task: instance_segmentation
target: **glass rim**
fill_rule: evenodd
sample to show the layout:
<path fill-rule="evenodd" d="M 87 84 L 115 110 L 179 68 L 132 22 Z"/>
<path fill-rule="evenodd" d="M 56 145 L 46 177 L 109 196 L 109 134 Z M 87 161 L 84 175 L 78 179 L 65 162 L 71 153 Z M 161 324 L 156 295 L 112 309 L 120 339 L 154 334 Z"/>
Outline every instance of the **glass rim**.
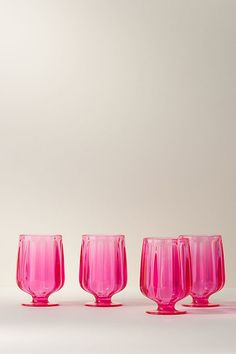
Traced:
<path fill-rule="evenodd" d="M 43 235 L 39 234 L 21 234 L 20 233 L 19 238 L 62 238 L 62 235 L 58 234 L 41 234 Z"/>
<path fill-rule="evenodd" d="M 180 239 L 177 237 L 144 237 L 143 240 L 144 242 L 144 240 L 149 241 L 177 241 Z"/>
<path fill-rule="evenodd" d="M 125 235 L 121 234 L 84 234 L 83 233 L 82 238 L 125 238 Z"/>
<path fill-rule="evenodd" d="M 187 235 L 179 235 L 179 238 L 207 238 L 205 239 L 210 238 L 215 238 L 222 239 L 222 235 L 218 234 L 215 235 L 211 234 L 207 234 L 193 235 L 189 235 L 185 234 Z"/>

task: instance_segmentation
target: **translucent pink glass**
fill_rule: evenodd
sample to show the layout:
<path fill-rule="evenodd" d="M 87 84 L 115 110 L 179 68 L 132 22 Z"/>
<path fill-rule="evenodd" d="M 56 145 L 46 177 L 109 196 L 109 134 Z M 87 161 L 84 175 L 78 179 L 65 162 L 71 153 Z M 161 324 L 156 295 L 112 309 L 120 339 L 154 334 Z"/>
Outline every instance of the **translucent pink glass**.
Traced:
<path fill-rule="evenodd" d="M 189 295 L 191 284 L 191 266 L 189 245 L 188 240 L 181 240 L 169 238 L 144 238 L 143 243 L 141 260 L 140 283 L 140 289 L 143 294 L 154 301 L 158 304 L 158 310 L 147 311 L 148 314 L 163 315 L 176 315 L 185 313 L 185 311 L 179 311 L 175 309 L 176 302 Z"/>
<path fill-rule="evenodd" d="M 43 236 L 21 235 L 19 239 L 19 243 L 17 267 L 17 283 L 20 289 L 21 289 L 32 296 L 32 303 L 22 304 L 25 306 L 43 307 L 59 305 L 57 304 L 48 303 L 48 297 L 54 292 L 59 290 L 64 285 L 64 260 L 63 251 L 62 236 L 58 235 Z"/>
<path fill-rule="evenodd" d="M 225 278 L 224 257 L 222 239 L 220 235 L 212 236 L 188 236 L 182 235 L 179 239 L 188 239 L 190 246 L 192 269 L 192 285 L 190 293 L 193 299 L 192 304 L 186 304 L 183 306 L 194 307 L 215 307 L 220 305 L 218 304 L 210 304 L 208 298 L 223 287 L 225 282 Z"/>
<path fill-rule="evenodd" d="M 86 306 L 95 306 L 104 307 L 121 306 L 120 303 L 111 303 L 111 297 L 125 288 L 127 281 L 127 267 L 126 260 L 125 239 L 123 235 L 114 235 L 110 236 L 102 235 L 82 235 L 82 241 L 80 261 L 80 267 L 79 278 L 81 287 L 88 292 L 94 295 L 95 299 L 95 303 L 87 303 Z"/>

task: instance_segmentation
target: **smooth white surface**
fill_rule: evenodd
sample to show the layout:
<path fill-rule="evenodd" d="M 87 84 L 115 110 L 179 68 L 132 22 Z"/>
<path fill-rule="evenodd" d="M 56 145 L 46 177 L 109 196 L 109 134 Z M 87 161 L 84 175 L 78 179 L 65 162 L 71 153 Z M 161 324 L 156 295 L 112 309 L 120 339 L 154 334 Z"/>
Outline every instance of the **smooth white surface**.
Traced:
<path fill-rule="evenodd" d="M 1 289 L 0 291 L 0 353 L 5 354 L 114 354 L 131 354 L 184 353 L 223 353 L 236 353 L 235 335 L 236 321 L 236 289 L 225 289 L 211 300 L 222 302 L 223 306 L 215 309 L 189 309 L 188 315 L 176 316 L 153 316 L 145 314 L 145 310 L 154 308 L 153 304 L 138 293 L 125 291 L 115 298 L 122 301 L 126 305 L 119 308 L 89 308 L 82 305 L 91 298 L 86 292 L 82 296 L 76 292 L 68 293 L 62 292 L 52 296 L 52 301 L 57 300 L 61 302 L 61 307 L 47 308 L 26 308 L 18 304 L 31 300 L 27 295 L 16 289 Z"/>

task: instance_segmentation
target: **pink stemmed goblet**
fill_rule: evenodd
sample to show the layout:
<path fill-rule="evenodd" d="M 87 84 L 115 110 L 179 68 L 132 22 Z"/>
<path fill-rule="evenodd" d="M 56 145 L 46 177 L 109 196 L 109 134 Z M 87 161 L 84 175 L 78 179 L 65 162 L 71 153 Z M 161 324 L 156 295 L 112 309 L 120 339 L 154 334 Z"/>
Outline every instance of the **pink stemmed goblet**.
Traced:
<path fill-rule="evenodd" d="M 182 240 L 171 238 L 144 238 L 142 249 L 140 277 L 140 289 L 143 294 L 154 301 L 158 304 L 158 310 L 147 311 L 148 314 L 161 315 L 177 315 L 186 313 L 186 311 L 179 311 L 175 309 L 176 302 L 189 295 L 191 284 L 191 266 L 189 244 L 188 240 Z"/>
<path fill-rule="evenodd" d="M 83 235 L 82 240 L 80 260 L 80 265 L 79 278 L 81 287 L 86 291 L 94 295 L 95 299 L 95 303 L 87 303 L 86 306 L 107 307 L 121 306 L 121 303 L 112 303 L 111 298 L 114 294 L 119 292 L 126 287 L 127 279 L 127 267 L 126 260 L 125 239 L 123 235 Z"/>
<path fill-rule="evenodd" d="M 193 299 L 192 304 L 184 304 L 184 306 L 191 307 L 215 307 L 220 305 L 209 303 L 209 297 L 214 293 L 220 290 L 224 286 L 225 280 L 224 255 L 222 239 L 220 235 L 212 236 L 195 236 L 181 235 L 180 239 L 189 239 L 192 268 L 192 285 L 190 293 Z"/>
<path fill-rule="evenodd" d="M 59 290 L 64 285 L 64 260 L 63 251 L 62 236 L 58 235 L 41 236 L 31 235 L 21 235 L 19 239 L 18 257 L 17 266 L 17 283 L 20 289 L 21 289 L 32 296 L 32 303 L 24 304 L 24 306 L 41 307 L 56 306 L 59 304 L 49 303 L 47 298 L 54 292 Z"/>

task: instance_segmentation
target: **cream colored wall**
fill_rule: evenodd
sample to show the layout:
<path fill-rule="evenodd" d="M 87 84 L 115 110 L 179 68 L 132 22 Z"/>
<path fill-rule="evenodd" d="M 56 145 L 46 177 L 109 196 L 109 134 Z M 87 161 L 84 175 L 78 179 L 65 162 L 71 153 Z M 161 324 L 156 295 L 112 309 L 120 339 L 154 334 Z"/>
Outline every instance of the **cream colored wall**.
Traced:
<path fill-rule="evenodd" d="M 227 271 L 227 286 L 236 286 L 236 157 L 236 124 L 235 117 L 236 69 L 235 22 L 236 1 L 184 0 L 177 1 L 101 0 L 43 0 L 0 0 L 0 259 L 0 285 L 14 285 L 18 233 L 63 233 L 66 255 L 67 287 L 77 286 L 78 261 L 81 233 L 126 233 L 130 286 L 138 286 L 139 262 L 142 236 L 154 236 L 177 235 L 181 233 L 222 233 L 224 237 Z"/>

